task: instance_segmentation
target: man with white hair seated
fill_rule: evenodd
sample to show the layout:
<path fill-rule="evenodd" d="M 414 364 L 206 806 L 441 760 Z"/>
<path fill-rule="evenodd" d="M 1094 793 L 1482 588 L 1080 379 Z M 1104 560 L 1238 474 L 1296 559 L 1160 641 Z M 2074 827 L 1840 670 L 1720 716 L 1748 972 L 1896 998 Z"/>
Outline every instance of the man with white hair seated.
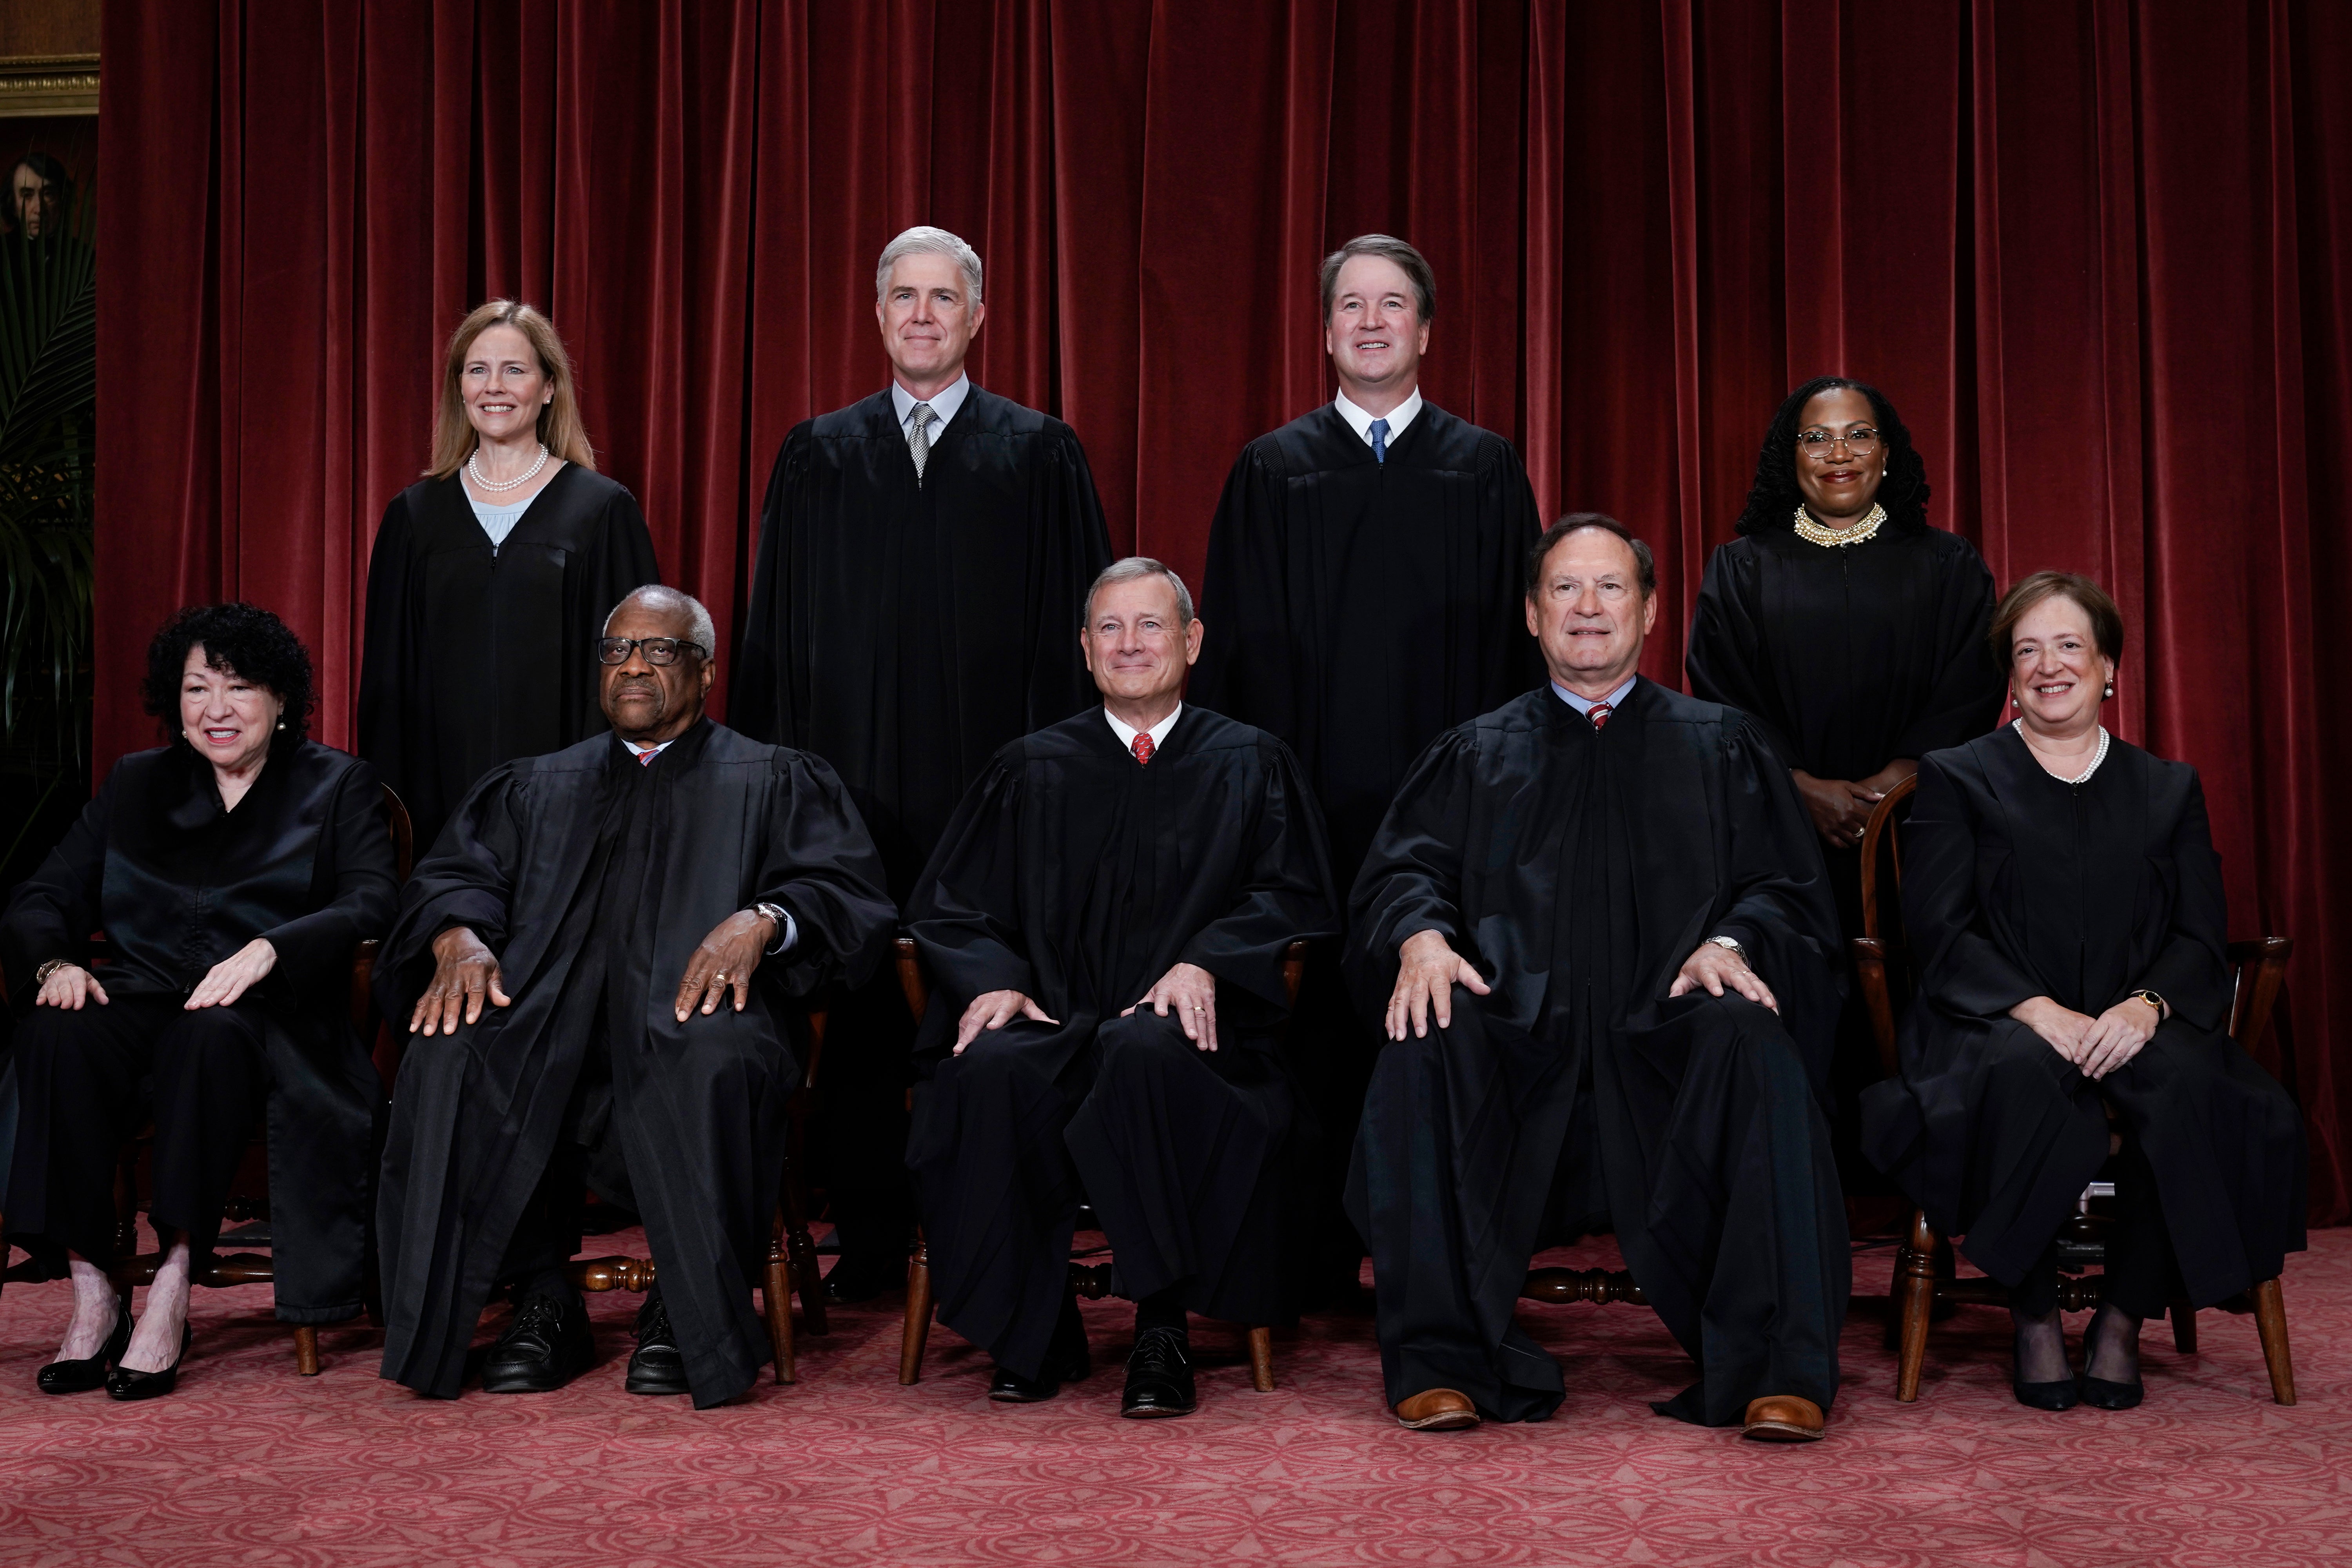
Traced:
<path fill-rule="evenodd" d="M 964 790 L 1000 746 L 1092 706 L 1095 692 L 1069 633 L 1089 583 L 1110 561 L 1107 528 L 1083 449 L 1068 425 L 974 385 L 965 362 L 986 317 L 981 259 L 964 241 L 939 227 L 915 226 L 891 239 L 878 258 L 875 313 L 892 378 L 885 390 L 793 428 L 777 455 L 767 491 L 739 668 L 731 675 L 728 716 L 745 735 L 815 752 L 835 766 L 877 842 L 893 899 L 905 903 Z M 914 1215 L 902 1158 L 913 1022 L 888 975 L 833 1005 L 824 1068 L 827 1110 L 817 1153 L 843 1252 L 826 1288 L 836 1301 L 868 1298 L 903 1279 Z"/>
<path fill-rule="evenodd" d="M 712 622 L 703 605 L 677 590 L 648 585 L 614 609 L 594 648 L 609 734 L 491 770 L 467 794 L 412 879 L 377 968 L 380 1000 L 409 1026 L 379 1188 L 382 1286 L 388 1322 L 383 1373 L 428 1396 L 457 1394 L 478 1320 L 493 1289 L 510 1282 L 518 1309 L 481 1369 L 485 1392 L 543 1392 L 562 1385 L 593 1359 L 584 1306 L 563 1269 L 579 1247 L 583 1184 L 642 1215 L 659 1279 L 641 1310 L 625 1384 L 633 1394 L 689 1394 L 706 1408 L 746 1392 L 771 1352 L 761 1317 L 751 1307 L 783 1162 L 787 1099 L 799 1078 L 788 1029 L 792 998 L 873 971 L 895 921 L 873 846 L 835 773 L 814 756 L 752 742 L 706 719 L 702 703 L 714 677 Z"/>

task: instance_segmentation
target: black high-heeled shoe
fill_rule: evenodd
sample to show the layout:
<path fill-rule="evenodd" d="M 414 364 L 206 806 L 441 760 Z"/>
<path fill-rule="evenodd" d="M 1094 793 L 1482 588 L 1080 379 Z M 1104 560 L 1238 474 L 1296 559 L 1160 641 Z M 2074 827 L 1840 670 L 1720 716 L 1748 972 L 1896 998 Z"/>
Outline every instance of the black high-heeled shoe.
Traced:
<path fill-rule="evenodd" d="M 133 1326 L 127 1296 L 117 1296 L 117 1322 L 97 1354 L 85 1358 L 54 1361 L 41 1367 L 37 1374 L 37 1386 L 45 1394 L 59 1395 L 93 1391 L 106 1384 L 110 1364 L 119 1360 L 127 1349 Z"/>
<path fill-rule="evenodd" d="M 2080 1400 L 2095 1408 L 2114 1413 L 2139 1406 L 2145 1396 L 2144 1380 L 2137 1378 L 2126 1383 L 2095 1377 L 2088 1370 L 2114 1319 L 2129 1319 L 2133 1325 L 2126 1341 L 2134 1347 L 2133 1368 L 2137 1371 L 2136 1347 L 2141 1321 L 2110 1305 L 2103 1304 L 2084 1334 L 2084 1370 L 2077 1379 Z"/>
<path fill-rule="evenodd" d="M 114 1400 L 128 1401 L 162 1397 L 175 1391 L 177 1372 L 191 1345 L 193 1331 L 184 1321 L 180 1349 L 172 1365 L 159 1371 L 150 1372 L 128 1368 L 118 1363 L 107 1375 L 105 1384 L 109 1396 Z"/>

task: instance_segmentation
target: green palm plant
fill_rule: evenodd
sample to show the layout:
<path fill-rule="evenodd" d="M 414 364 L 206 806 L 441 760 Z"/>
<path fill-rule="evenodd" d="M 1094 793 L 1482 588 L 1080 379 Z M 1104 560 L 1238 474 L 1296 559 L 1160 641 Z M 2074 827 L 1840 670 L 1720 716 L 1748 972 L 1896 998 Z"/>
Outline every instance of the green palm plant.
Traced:
<path fill-rule="evenodd" d="M 0 732 L 9 746 L 11 772 L 28 776 L 40 798 L 8 824 L 20 837 L 52 795 L 82 775 L 89 752 L 92 584 L 96 362 L 94 251 L 88 241 L 92 208 L 87 199 L 75 203 L 54 236 L 0 239 Z"/>

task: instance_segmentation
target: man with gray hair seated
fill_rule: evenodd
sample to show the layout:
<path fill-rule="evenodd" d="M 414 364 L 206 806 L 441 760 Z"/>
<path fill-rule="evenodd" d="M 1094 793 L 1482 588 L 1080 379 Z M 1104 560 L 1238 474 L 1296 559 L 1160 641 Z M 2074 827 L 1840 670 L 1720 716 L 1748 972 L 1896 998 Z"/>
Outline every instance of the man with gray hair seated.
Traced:
<path fill-rule="evenodd" d="M 503 763 L 474 784 L 415 874 L 375 971 L 383 1010 L 409 1026 L 379 1187 L 382 1284 L 388 1325 L 383 1373 L 428 1396 L 457 1394 L 478 1321 L 495 1286 L 514 1286 L 517 1310 L 481 1368 L 485 1392 L 542 1392 L 561 1386 L 593 1358 L 583 1303 L 563 1270 L 579 1247 L 584 1187 L 642 1215 L 659 1280 L 641 1309 L 625 1387 L 715 1405 L 745 1392 L 771 1352 L 752 1300 L 783 1164 L 787 1097 L 800 1079 L 789 1036 L 794 998 L 873 971 L 895 922 L 872 843 L 833 770 L 806 753 L 754 742 L 706 719 L 702 705 L 714 676 L 712 621 L 701 605 L 677 590 L 648 585 L 614 609 L 594 648 L 610 731 L 555 753 Z"/>
<path fill-rule="evenodd" d="M 961 237 L 920 226 L 891 239 L 877 265 L 875 313 L 892 380 L 880 393 L 795 426 L 778 451 L 764 502 L 755 574 L 729 700 L 730 720 L 747 735 L 814 752 L 835 767 L 879 847 L 893 899 L 905 901 L 964 789 L 1000 746 L 1089 706 L 1093 691 L 1068 633 L 1088 583 L 1110 560 L 1106 523 L 1082 447 L 1068 425 L 975 386 L 964 363 L 985 318 L 981 259 Z M 912 1021 L 887 975 L 834 1005 L 824 1068 L 827 1110 L 817 1153 L 843 1252 L 826 1288 L 835 1300 L 864 1300 L 904 1279 L 913 1212 L 902 1161 Z"/>
<path fill-rule="evenodd" d="M 1195 1405 L 1186 1312 L 1263 1326 L 1295 1315 L 1283 1265 L 1297 1255 L 1292 1086 L 1283 1027 L 1290 1005 L 1281 969 L 1289 942 L 1337 931 L 1321 824 L 1296 759 L 1278 739 L 1181 700 L 1203 634 L 1181 580 L 1157 561 L 1135 557 L 1108 569 L 1094 585 L 1080 638 L 1102 705 L 1003 747 L 966 795 L 909 909 L 909 926 L 937 987 L 924 1022 L 910 1161 L 921 1192 L 930 1268 L 942 1321 L 992 1354 L 997 1401 L 1043 1400 L 1087 1372 L 1089 1357 L 1066 1272 L 1080 1191 L 1091 1201 L 1110 1242 L 1119 1292 L 1138 1304 L 1122 1414 L 1180 1416 Z"/>

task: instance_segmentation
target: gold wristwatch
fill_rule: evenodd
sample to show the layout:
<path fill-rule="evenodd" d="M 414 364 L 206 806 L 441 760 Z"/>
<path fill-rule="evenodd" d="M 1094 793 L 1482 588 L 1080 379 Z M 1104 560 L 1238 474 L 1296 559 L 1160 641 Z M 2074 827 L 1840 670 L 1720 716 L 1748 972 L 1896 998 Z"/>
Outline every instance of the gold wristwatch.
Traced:
<path fill-rule="evenodd" d="M 2129 994 L 2131 998 L 2140 1000 L 2147 1004 L 2157 1012 L 2160 1022 L 2168 1016 L 2168 1007 L 2162 996 L 2151 989 L 2142 988 Z"/>
<path fill-rule="evenodd" d="M 37 968 L 34 977 L 37 988 L 45 984 L 58 971 L 67 967 L 79 967 L 75 960 L 68 958 L 57 958 L 47 962 Z"/>

